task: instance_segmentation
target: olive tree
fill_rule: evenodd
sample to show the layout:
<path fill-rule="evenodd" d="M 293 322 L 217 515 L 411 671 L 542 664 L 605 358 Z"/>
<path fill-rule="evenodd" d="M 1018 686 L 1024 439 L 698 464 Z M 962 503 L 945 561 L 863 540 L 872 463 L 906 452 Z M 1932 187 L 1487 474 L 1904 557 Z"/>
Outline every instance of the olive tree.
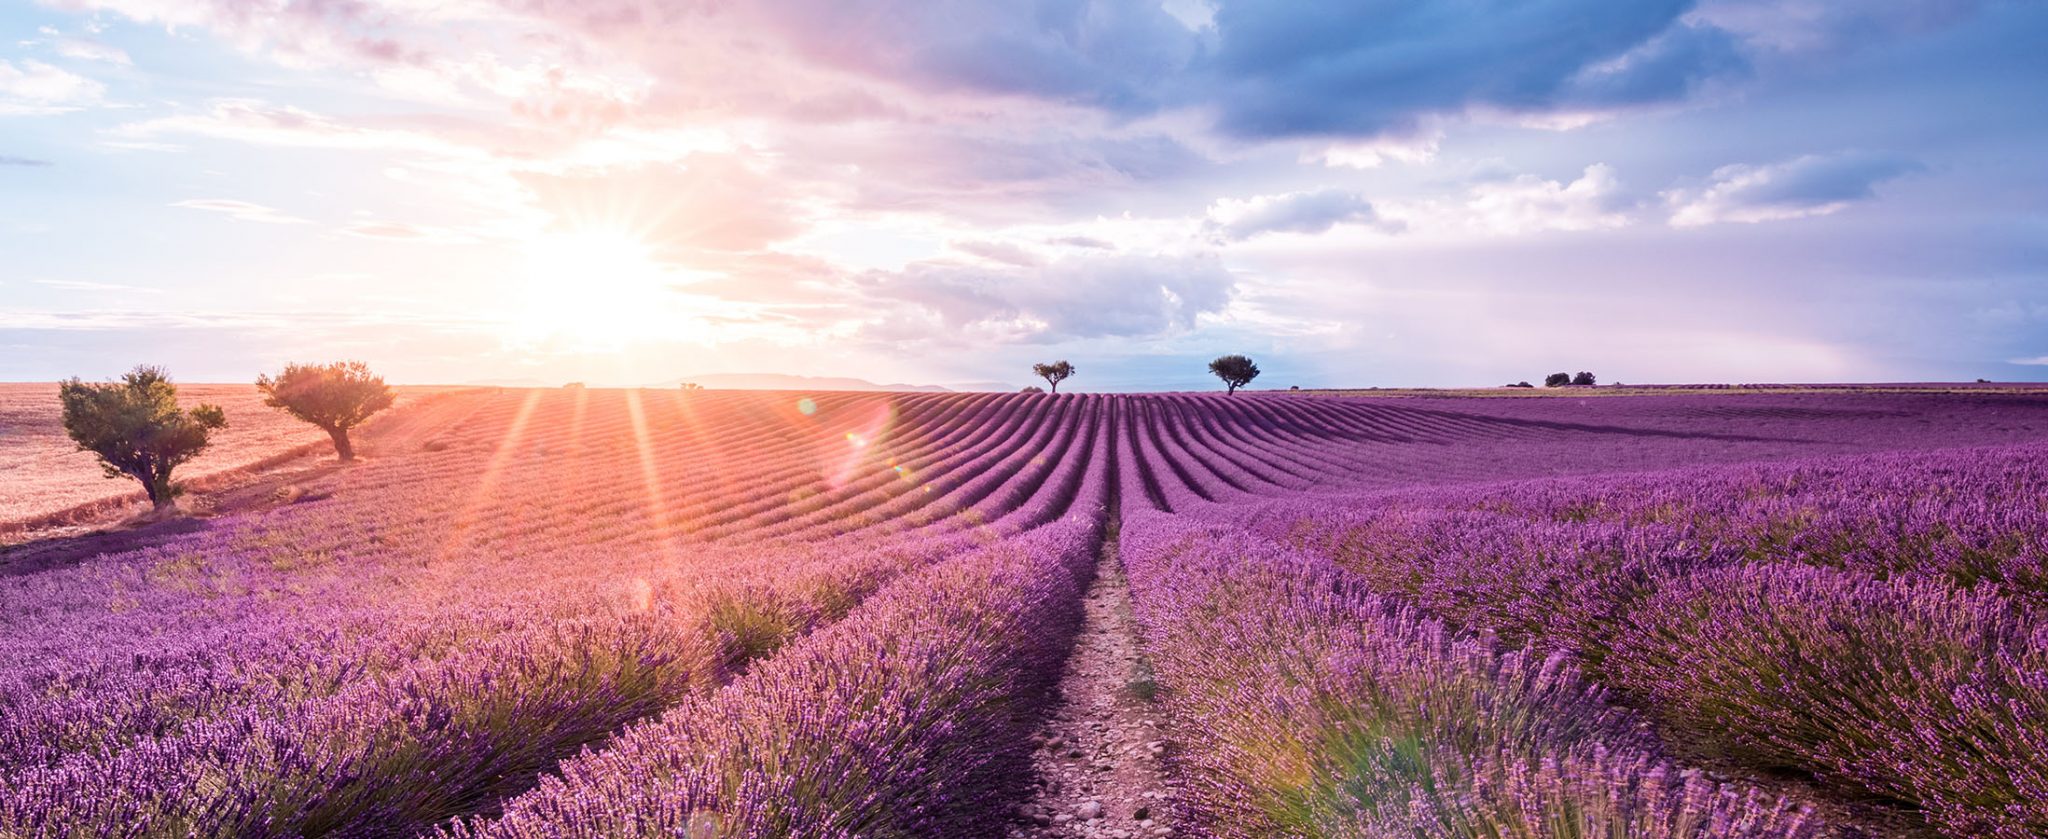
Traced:
<path fill-rule="evenodd" d="M 374 375 L 361 361 L 345 361 L 319 365 L 290 364 L 274 378 L 268 375 L 260 376 L 255 385 L 266 396 L 265 404 L 327 431 L 341 461 L 353 461 L 354 451 L 348 436 L 348 431 L 394 402 L 394 395 L 381 377 Z"/>
<path fill-rule="evenodd" d="M 96 454 L 107 478 L 131 477 L 141 483 L 156 513 L 175 511 L 175 499 L 184 490 L 172 480 L 173 469 L 198 455 L 209 444 L 211 431 L 226 427 L 226 417 L 219 406 L 202 404 L 187 411 L 178 406 L 177 389 L 161 368 L 146 365 L 137 367 L 117 382 L 87 383 L 75 377 L 60 384 L 59 393 L 64 428 L 80 449 Z"/>
<path fill-rule="evenodd" d="M 1050 386 L 1052 393 L 1056 394 L 1059 383 L 1076 372 L 1074 366 L 1064 359 L 1050 364 L 1042 363 L 1034 364 L 1032 370 L 1035 375 L 1045 379 Z"/>
<path fill-rule="evenodd" d="M 1233 395 L 1236 390 L 1246 385 L 1259 375 L 1260 371 L 1253 359 L 1243 355 L 1232 354 L 1218 357 L 1209 363 L 1209 371 L 1223 381 L 1227 388 L 1228 394 Z"/>

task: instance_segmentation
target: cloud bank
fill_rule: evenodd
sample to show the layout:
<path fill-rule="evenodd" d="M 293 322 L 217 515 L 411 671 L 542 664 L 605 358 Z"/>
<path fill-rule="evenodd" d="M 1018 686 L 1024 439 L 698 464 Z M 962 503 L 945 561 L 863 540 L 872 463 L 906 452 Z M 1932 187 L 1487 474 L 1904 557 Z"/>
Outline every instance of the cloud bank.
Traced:
<path fill-rule="evenodd" d="M 1859 152 L 1808 155 L 1769 165 L 1734 164 L 1715 170 L 1710 184 L 1699 190 L 1675 190 L 1666 195 L 1673 209 L 1670 223 L 1680 228 L 1727 222 L 1753 223 L 1833 214 L 1854 203 L 1875 199 L 1877 185 L 1925 169 L 1920 163 L 1897 155 Z"/>

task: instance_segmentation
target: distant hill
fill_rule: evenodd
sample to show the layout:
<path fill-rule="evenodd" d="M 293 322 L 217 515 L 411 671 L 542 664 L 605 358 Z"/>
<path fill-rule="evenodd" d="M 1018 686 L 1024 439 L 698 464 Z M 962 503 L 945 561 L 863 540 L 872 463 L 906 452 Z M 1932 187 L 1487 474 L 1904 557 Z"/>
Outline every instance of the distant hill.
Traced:
<path fill-rule="evenodd" d="M 952 392 L 951 388 L 936 385 L 890 384 L 879 384 L 862 379 L 847 377 L 822 377 L 769 373 L 729 373 L 689 376 L 658 383 L 662 386 L 676 386 L 684 382 L 692 382 L 710 389 L 791 390 L 868 391 Z"/>
<path fill-rule="evenodd" d="M 560 382 L 551 382 L 535 378 L 493 378 L 468 380 L 457 383 L 461 386 L 524 388 L 552 387 L 559 386 Z"/>

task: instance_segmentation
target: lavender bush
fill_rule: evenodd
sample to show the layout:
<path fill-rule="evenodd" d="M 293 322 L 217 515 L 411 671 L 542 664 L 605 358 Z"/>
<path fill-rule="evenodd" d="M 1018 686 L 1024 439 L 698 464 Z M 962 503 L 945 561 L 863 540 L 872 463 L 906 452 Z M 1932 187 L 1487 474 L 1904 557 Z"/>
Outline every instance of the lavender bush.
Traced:
<path fill-rule="evenodd" d="M 2042 832 L 2040 608 L 2048 608 L 2048 456 L 2040 401 L 2011 395 L 1811 394 L 1649 396 L 1596 400 L 1341 399 L 1309 396 L 701 393 L 577 390 L 455 393 L 436 403 L 437 425 L 378 441 L 379 458 L 242 499 L 178 532 L 55 538 L 14 555 L 0 584 L 0 834 L 31 836 L 567 835 L 946 836 L 999 834 L 1102 535 L 1120 515 L 1131 588 L 1199 822 L 1175 827 L 1208 835 L 1821 836 L 1847 824 L 1822 796 L 1883 796 L 1955 835 L 2021 836 Z M 1789 798 L 1699 768 L 1817 778 Z"/>
<path fill-rule="evenodd" d="M 1457 635 L 1407 607 L 1372 594 L 1359 580 L 1326 563 L 1193 517 L 1140 514 L 1125 521 L 1123 553 L 1163 696 L 1173 706 L 1183 747 L 1180 764 L 1210 833 L 1221 836 L 1817 836 L 1827 827 L 1803 807 L 1741 785 L 1718 783 L 1668 764 L 1634 716 L 1613 706 L 1560 655 L 1497 650 L 1484 639 Z"/>
<path fill-rule="evenodd" d="M 2048 834 L 2048 628 L 2034 615 L 1992 594 L 1960 592 L 1932 582 L 1884 582 L 1856 573 L 1787 565 L 1761 565 L 1709 571 L 1673 581 L 1629 612 L 1605 666 L 1615 684 L 1639 695 L 1667 731 L 1690 746 L 1747 765 L 1796 768 L 1865 792 L 1912 802 L 1952 835 L 2018 837 Z"/>

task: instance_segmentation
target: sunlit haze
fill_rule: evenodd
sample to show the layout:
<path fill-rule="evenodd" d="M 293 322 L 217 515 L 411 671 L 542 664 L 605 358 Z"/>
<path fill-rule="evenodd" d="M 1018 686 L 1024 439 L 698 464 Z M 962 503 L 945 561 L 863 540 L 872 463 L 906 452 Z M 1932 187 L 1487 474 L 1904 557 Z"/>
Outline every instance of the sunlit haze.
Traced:
<path fill-rule="evenodd" d="M 395 383 L 671 385 L 694 375 L 775 373 L 1015 391 L 1036 361 L 1073 360 L 1076 391 L 1209 388 L 1206 360 L 1233 351 L 1258 357 L 1262 387 L 1493 385 L 1586 368 L 1606 382 L 2043 381 L 2048 368 L 2048 4 L 2012 0 L 1398 3 L 1072 0 L 1001 3 L 412 0 L 43 0 L 0 7 L 0 381 L 106 378 L 146 361 L 188 382 L 242 382 L 288 361 L 362 358 Z"/>

